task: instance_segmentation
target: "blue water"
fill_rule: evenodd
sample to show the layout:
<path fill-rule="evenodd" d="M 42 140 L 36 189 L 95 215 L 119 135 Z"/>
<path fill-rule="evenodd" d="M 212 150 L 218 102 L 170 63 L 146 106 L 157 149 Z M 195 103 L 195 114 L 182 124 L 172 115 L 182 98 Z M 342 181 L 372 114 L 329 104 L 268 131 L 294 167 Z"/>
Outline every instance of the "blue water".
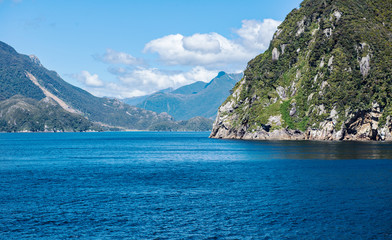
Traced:
<path fill-rule="evenodd" d="M 392 143 L 337 142 L 286 142 L 282 141 L 260 142 L 208 139 L 208 133 L 170 133 L 123 132 L 119 133 L 68 133 L 0 134 L 0 239 L 181 239 L 392 239 Z"/>

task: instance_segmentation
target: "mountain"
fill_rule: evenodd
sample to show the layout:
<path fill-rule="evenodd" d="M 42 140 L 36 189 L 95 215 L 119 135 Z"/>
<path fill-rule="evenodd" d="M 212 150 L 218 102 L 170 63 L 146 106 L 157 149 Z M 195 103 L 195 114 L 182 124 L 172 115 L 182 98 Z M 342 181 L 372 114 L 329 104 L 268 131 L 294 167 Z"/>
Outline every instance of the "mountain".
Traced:
<path fill-rule="evenodd" d="M 135 106 L 141 103 L 153 94 L 149 94 L 151 95 L 145 95 L 134 97 L 122 99 L 123 102 L 129 105 L 134 106 Z M 159 92 L 169 92 L 173 91 L 173 88 L 168 88 L 158 91 Z"/>
<path fill-rule="evenodd" d="M 16 95 L 8 99 L 0 101 L 0 132 L 21 132 L 25 131 L 34 132 L 62 132 L 87 131 L 91 130 L 98 131 L 102 131 L 103 128 L 91 122 L 79 114 L 71 113 L 66 111 L 53 100 L 47 97 L 39 101 L 31 98 L 27 98 L 20 95 Z"/>
<path fill-rule="evenodd" d="M 202 117 L 195 117 L 188 120 L 184 120 L 175 122 L 163 122 L 154 124 L 150 126 L 149 130 L 154 131 L 211 131 L 212 126 L 213 124 L 213 120 Z"/>
<path fill-rule="evenodd" d="M 181 120 L 189 119 L 198 116 L 200 116 L 213 119 L 216 115 L 217 109 L 230 93 L 230 89 L 241 79 L 242 74 L 228 74 L 224 72 L 220 72 L 217 76 L 208 83 L 200 81 L 179 88 L 173 91 L 159 92 L 153 94 L 149 96 L 140 103 L 135 106 L 160 113 L 166 112 L 176 119 Z"/>
<path fill-rule="evenodd" d="M 249 62 L 242 80 L 234 87 L 233 92 L 220 107 L 211 136 L 216 138 L 257 139 L 298 139 L 321 140 L 392 140 L 392 0 L 304 0 L 298 9 L 294 9 L 279 27 L 267 50 Z"/>
<path fill-rule="evenodd" d="M 0 41 L 0 99 L 1 113 L 0 118 L 2 129 L 1 131 L 58 131 L 83 131 L 96 129 L 97 122 L 106 129 L 127 129 L 148 130 L 150 127 L 159 123 L 175 123 L 173 118 L 169 115 L 165 113 L 158 114 L 154 112 L 128 105 L 116 99 L 104 98 L 95 97 L 89 93 L 66 82 L 54 71 L 50 71 L 43 67 L 36 56 L 28 56 L 17 53 L 12 47 Z M 79 126 L 75 123 L 78 121 L 82 124 Z"/>

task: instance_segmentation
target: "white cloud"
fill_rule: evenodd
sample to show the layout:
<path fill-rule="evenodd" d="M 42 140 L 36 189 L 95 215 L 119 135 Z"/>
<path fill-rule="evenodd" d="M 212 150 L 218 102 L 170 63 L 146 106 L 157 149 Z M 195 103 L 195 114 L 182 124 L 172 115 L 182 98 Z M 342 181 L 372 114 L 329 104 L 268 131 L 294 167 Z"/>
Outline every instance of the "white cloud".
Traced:
<path fill-rule="evenodd" d="M 82 71 L 78 74 L 73 74 L 72 77 L 78 80 L 84 84 L 89 87 L 100 87 L 104 86 L 104 82 L 101 80 L 100 80 L 98 75 L 96 74 L 91 74 L 87 71 Z"/>
<path fill-rule="evenodd" d="M 202 67 L 193 67 L 190 71 L 186 72 L 167 72 L 163 71 L 153 68 L 140 68 L 133 70 L 127 74 L 118 77 L 121 82 L 129 88 L 138 90 L 142 92 L 146 92 L 151 93 L 162 89 L 169 88 L 177 88 L 184 85 L 190 84 L 197 81 L 203 81 L 208 82 L 214 77 L 215 77 L 218 71 L 211 71 L 206 69 Z"/>
<path fill-rule="evenodd" d="M 114 83 L 113 82 L 109 83 L 104 85 L 106 86 L 102 87 L 96 87 L 88 88 L 88 91 L 92 93 L 92 94 L 96 96 L 103 97 L 107 96 L 119 98 L 120 99 L 146 95 L 149 93 L 137 89 L 133 89 L 120 83 Z"/>
<path fill-rule="evenodd" d="M 196 34 L 189 37 L 185 37 L 180 34 L 166 36 L 162 38 L 151 41 L 145 47 L 145 51 L 154 52 L 158 53 L 160 60 L 169 65 L 201 66 L 218 68 L 229 64 L 237 64 L 249 60 L 254 54 L 250 55 L 241 45 L 229 40 L 222 36 L 216 33 L 211 33 L 209 34 Z M 207 39 L 207 41 L 198 41 L 198 39 Z"/>
<path fill-rule="evenodd" d="M 184 36 L 180 34 L 169 35 L 151 41 L 146 44 L 144 50 L 145 53 L 157 53 L 160 61 L 167 65 L 175 66 L 182 71 L 171 71 L 143 66 L 143 61 L 127 53 L 119 52 L 109 48 L 105 53 L 99 56 L 95 56 L 97 59 L 110 65 L 108 71 L 115 76 L 114 82 L 107 83 L 103 83 L 96 74 L 92 75 L 85 71 L 78 75 L 81 82 L 85 84 L 90 92 L 98 96 L 110 96 L 120 98 L 124 98 L 149 94 L 167 88 L 177 88 L 198 81 L 203 81 L 207 82 L 216 76 L 219 71 L 223 70 L 227 72 L 239 72 L 244 69 L 248 61 L 268 48 L 269 43 L 274 33 L 280 22 L 272 19 L 266 19 L 262 21 L 254 20 L 243 20 L 241 28 L 233 31 L 235 38 L 227 38 L 217 33 L 197 33 L 190 36 Z"/>
<path fill-rule="evenodd" d="M 84 84 L 86 90 L 96 96 L 102 97 L 107 96 L 119 98 L 126 98 L 145 95 L 167 88 L 177 88 L 198 81 L 208 82 L 214 78 L 217 75 L 218 71 L 214 71 L 208 70 L 202 67 L 195 67 L 187 71 L 182 72 L 178 71 L 163 71 L 153 68 L 142 68 L 140 67 L 136 69 L 121 69 L 121 71 L 115 72 L 112 74 L 117 73 L 117 82 L 110 82 L 106 83 L 100 80 L 97 74 L 91 74 L 87 71 L 83 71 L 78 74 L 69 75 L 78 80 Z"/>
<path fill-rule="evenodd" d="M 186 50 L 204 53 L 212 53 L 216 54 L 221 52 L 221 48 L 220 43 L 213 34 L 194 34 L 193 36 L 189 37 L 184 37 L 182 40 L 182 44 L 184 49 Z"/>
<path fill-rule="evenodd" d="M 235 30 L 242 40 L 242 42 L 245 47 L 257 50 L 264 50 L 268 48 L 271 39 L 277 28 L 282 22 L 271 19 L 264 19 L 263 22 L 256 20 L 243 20 L 241 29 Z"/>
<path fill-rule="evenodd" d="M 106 63 L 113 64 L 135 65 L 142 64 L 142 60 L 136 58 L 129 54 L 122 52 L 118 52 L 112 49 L 108 48 L 106 51 L 106 53 L 101 56 L 96 56 L 96 59 L 100 60 Z"/>
<path fill-rule="evenodd" d="M 276 29 L 281 22 L 271 19 L 266 19 L 262 22 L 257 20 L 243 20 L 241 29 L 233 31 L 239 36 L 239 39 L 228 39 L 217 33 L 210 33 L 202 34 L 198 33 L 191 36 L 184 36 L 180 34 L 172 35 L 168 35 L 158 39 L 153 40 L 146 44 L 144 51 L 156 53 L 159 55 L 161 61 L 168 65 L 202 66 L 216 68 L 229 65 L 238 67 L 240 66 L 244 67 L 248 61 L 256 55 L 267 49 L 270 41 Z"/>

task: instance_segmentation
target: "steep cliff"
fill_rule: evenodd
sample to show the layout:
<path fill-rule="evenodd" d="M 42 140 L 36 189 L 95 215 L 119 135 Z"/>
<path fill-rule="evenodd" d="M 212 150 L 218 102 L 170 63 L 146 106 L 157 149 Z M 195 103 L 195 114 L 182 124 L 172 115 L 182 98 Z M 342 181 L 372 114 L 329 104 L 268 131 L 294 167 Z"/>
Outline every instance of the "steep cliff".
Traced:
<path fill-rule="evenodd" d="M 232 95 L 220 106 L 211 137 L 218 138 L 259 139 L 299 139 L 322 140 L 392 140 L 392 0 L 304 0 L 299 9 L 294 9 L 279 27 L 267 51 L 250 61 L 244 73 L 244 77 L 235 85 Z"/>

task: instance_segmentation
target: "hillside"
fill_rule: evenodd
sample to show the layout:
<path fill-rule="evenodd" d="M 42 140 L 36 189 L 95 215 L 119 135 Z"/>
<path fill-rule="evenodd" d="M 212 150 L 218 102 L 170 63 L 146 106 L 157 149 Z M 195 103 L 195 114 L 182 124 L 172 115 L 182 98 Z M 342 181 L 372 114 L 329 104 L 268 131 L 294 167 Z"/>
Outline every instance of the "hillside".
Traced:
<path fill-rule="evenodd" d="M 166 112 L 178 120 L 184 120 L 200 116 L 213 119 L 216 115 L 218 108 L 221 104 L 230 94 L 230 90 L 241 78 L 243 74 L 228 74 L 224 72 L 220 72 L 217 76 L 208 83 L 200 81 L 179 88 L 173 91 L 160 91 L 149 96 L 140 103 L 135 106 L 160 113 Z"/>
<path fill-rule="evenodd" d="M 300 139 L 323 140 L 392 140 L 392 1 L 388 0 L 304 0 L 299 9 L 294 9 L 279 27 L 267 51 L 250 61 L 244 73 L 244 78 L 233 88 L 233 93 L 220 107 L 211 136 L 217 138 L 258 139 Z"/>
<path fill-rule="evenodd" d="M 84 127 L 85 125 L 94 126 L 93 122 L 101 125 L 106 128 L 147 130 L 159 123 L 174 124 L 174 120 L 171 116 L 165 113 L 160 114 L 150 111 L 125 104 L 119 100 L 113 99 L 96 97 L 87 92 L 64 81 L 56 72 L 48 70 L 42 66 L 37 57 L 33 56 L 28 56 L 17 53 L 12 47 L 0 41 L 0 98 L 2 109 L 2 115 L 0 115 L 0 121 L 2 121 L 3 131 L 47 131 L 61 129 L 68 131 L 80 131 L 89 130 Z M 33 127 L 37 118 L 40 118 L 43 122 L 38 121 L 39 128 Z M 71 124 L 60 122 L 65 119 L 73 119 Z M 74 124 L 77 118 L 81 121 L 81 126 Z M 43 104 L 46 100 L 44 99 L 49 99 L 50 104 Z M 9 110 L 22 109 L 16 113 Z M 20 116 L 23 112 L 26 116 Z M 43 116 L 38 116 L 40 112 Z"/>
<path fill-rule="evenodd" d="M 18 95 L 16 95 L 8 99 L 0 101 L 0 132 L 21 132 L 25 131 L 32 132 L 69 132 L 92 131 L 102 131 L 103 128 L 91 122 L 79 114 L 69 113 L 62 108 L 55 102 L 49 98 L 45 98 L 39 101 Z"/>

